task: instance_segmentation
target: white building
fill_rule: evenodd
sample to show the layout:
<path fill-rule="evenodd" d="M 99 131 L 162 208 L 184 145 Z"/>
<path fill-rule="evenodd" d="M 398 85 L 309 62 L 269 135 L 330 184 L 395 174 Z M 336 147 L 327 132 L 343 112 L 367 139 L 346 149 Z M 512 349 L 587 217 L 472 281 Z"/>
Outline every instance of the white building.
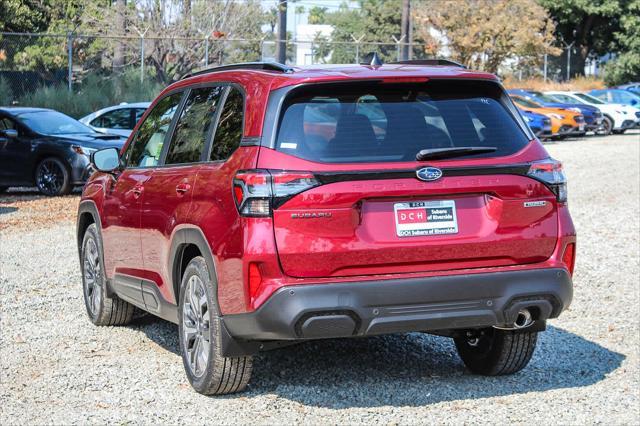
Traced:
<path fill-rule="evenodd" d="M 319 35 L 324 37 L 330 40 L 333 29 L 332 25 L 323 25 L 301 24 L 296 27 L 295 60 L 295 65 L 309 65 L 314 63 L 313 52 L 313 40 Z"/>

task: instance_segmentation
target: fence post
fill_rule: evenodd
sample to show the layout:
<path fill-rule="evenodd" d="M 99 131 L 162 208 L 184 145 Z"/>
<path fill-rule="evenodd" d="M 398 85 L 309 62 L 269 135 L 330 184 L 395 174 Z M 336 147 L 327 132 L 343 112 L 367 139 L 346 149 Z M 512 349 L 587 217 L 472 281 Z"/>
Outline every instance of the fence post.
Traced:
<path fill-rule="evenodd" d="M 359 64 L 360 62 L 360 44 L 364 37 L 364 35 L 360 35 L 362 36 L 358 38 L 355 38 L 351 33 L 351 37 L 354 41 L 356 45 L 356 60 L 355 64 Z"/>
<path fill-rule="evenodd" d="M 140 41 L 141 39 L 141 54 L 140 58 L 141 62 L 140 73 L 140 80 L 141 84 L 144 83 L 144 64 L 145 60 L 144 45 L 144 40 L 145 34 L 141 34 Z"/>
<path fill-rule="evenodd" d="M 570 80 L 570 69 L 571 63 L 570 65 L 571 55 L 571 46 L 573 45 L 573 41 L 572 43 L 567 49 L 567 81 Z"/>
<path fill-rule="evenodd" d="M 73 51 L 73 34 L 70 30 L 67 34 L 68 54 L 68 91 L 71 92 L 72 90 L 72 77 L 73 57 L 72 59 Z"/>
<path fill-rule="evenodd" d="M 401 61 L 401 44 L 405 37 L 404 35 L 398 39 L 393 35 L 392 36 L 396 44 L 397 50 L 397 60 L 398 62 Z"/>
<path fill-rule="evenodd" d="M 547 78 L 547 62 L 548 58 L 546 53 L 544 56 L 544 67 L 543 69 L 544 81 L 546 84 Z"/>
<path fill-rule="evenodd" d="M 209 62 L 209 36 L 205 37 L 205 67 L 208 66 Z"/>

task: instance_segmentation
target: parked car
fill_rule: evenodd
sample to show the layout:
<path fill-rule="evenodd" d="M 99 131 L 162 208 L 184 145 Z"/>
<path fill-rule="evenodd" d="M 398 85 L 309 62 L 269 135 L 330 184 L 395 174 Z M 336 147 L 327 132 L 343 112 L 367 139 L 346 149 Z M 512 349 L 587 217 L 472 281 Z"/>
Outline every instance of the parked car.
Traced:
<path fill-rule="evenodd" d="M 593 90 L 589 92 L 590 95 L 599 99 L 605 102 L 616 104 L 626 105 L 637 108 L 640 107 L 640 95 L 628 90 L 616 89 L 600 89 L 598 90 Z"/>
<path fill-rule="evenodd" d="M 149 102 L 141 102 L 137 103 L 124 103 L 117 105 L 104 108 L 99 110 L 78 120 L 98 131 L 106 133 L 117 134 L 126 137 L 130 135 L 131 131 L 142 116 L 150 104 Z"/>
<path fill-rule="evenodd" d="M 632 82 L 634 83 L 629 83 L 615 87 L 618 89 L 621 89 L 630 91 L 634 93 L 635 94 L 640 95 L 640 82 Z"/>
<path fill-rule="evenodd" d="M 601 130 L 603 117 L 601 111 L 596 107 L 589 105 L 578 103 L 567 103 L 561 102 L 541 92 L 519 89 L 514 89 L 507 92 L 512 95 L 517 95 L 533 101 L 544 107 L 557 108 L 572 111 L 583 115 L 585 123 L 585 131 L 597 131 Z"/>
<path fill-rule="evenodd" d="M 511 374 L 527 366 L 547 319 L 556 318 L 571 302 L 576 238 L 567 205 L 566 181 L 561 163 L 552 159 L 528 127 L 494 75 L 465 69 L 440 60 L 381 65 L 374 59 L 371 66 L 355 65 L 297 68 L 271 63 L 238 64 L 199 71 L 169 86 L 155 100 L 123 149 L 97 150 L 91 159 L 98 170 L 85 185 L 78 211 L 77 234 L 86 311 L 95 325 L 122 325 L 132 320 L 135 306 L 178 324 L 179 346 L 188 380 L 200 394 L 224 394 L 242 390 L 249 381 L 254 353 L 311 339 L 358 337 L 390 333 L 427 332 L 453 338 L 461 358 L 472 372 L 488 375 Z"/>
<path fill-rule="evenodd" d="M 0 107 L 0 193 L 13 186 L 36 186 L 41 193 L 51 196 L 68 194 L 74 186 L 83 184 L 93 171 L 89 159 L 90 154 L 98 149 L 113 147 L 122 147 L 124 140 L 119 136 L 99 133 L 70 117 L 54 110 L 40 108 Z"/>
<path fill-rule="evenodd" d="M 550 91 L 545 93 L 560 101 L 573 101 L 595 106 L 599 108 L 603 114 L 603 129 L 601 134 L 606 135 L 612 132 L 618 134 L 624 133 L 628 129 L 636 127 L 640 116 L 640 112 L 634 108 L 629 106 L 618 104 L 613 104 L 605 102 L 588 94 L 574 91 Z"/>
<path fill-rule="evenodd" d="M 553 135 L 552 130 L 551 123 L 551 119 L 544 115 L 525 110 L 520 110 L 523 117 L 533 132 L 537 137 L 542 139 L 549 138 Z"/>
<path fill-rule="evenodd" d="M 564 109 L 544 107 L 538 103 L 518 95 L 511 95 L 512 100 L 520 109 L 537 113 L 542 114 L 550 118 L 552 130 L 552 137 L 563 139 L 569 136 L 582 136 L 585 132 L 585 126 L 584 117 L 580 114 L 576 112 Z"/>

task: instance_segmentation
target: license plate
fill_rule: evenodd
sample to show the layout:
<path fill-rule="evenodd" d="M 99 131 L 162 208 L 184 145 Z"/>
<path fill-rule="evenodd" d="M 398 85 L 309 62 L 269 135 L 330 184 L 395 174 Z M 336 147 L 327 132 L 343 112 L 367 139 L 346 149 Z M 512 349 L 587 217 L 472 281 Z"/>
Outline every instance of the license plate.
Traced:
<path fill-rule="evenodd" d="M 441 201 L 419 201 L 394 204 L 394 211 L 397 236 L 402 237 L 453 234 L 458 233 L 458 228 L 455 201 L 451 200 L 443 200 Z"/>
<path fill-rule="evenodd" d="M 582 123 L 579 125 L 579 130 L 582 131 L 584 131 L 585 125 L 586 124 Z"/>

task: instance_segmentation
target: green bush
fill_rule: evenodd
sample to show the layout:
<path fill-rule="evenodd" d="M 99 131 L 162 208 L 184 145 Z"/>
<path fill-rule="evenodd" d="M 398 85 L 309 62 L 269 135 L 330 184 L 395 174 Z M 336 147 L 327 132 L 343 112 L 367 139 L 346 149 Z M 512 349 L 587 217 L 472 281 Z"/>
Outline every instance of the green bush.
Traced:
<path fill-rule="evenodd" d="M 13 100 L 13 93 L 11 88 L 8 82 L 4 78 L 0 78 L 0 106 L 9 106 Z"/>
<path fill-rule="evenodd" d="M 636 52 L 628 52 L 621 55 L 614 60 L 607 63 L 604 68 L 604 78 L 606 83 L 611 86 L 632 82 L 640 81 L 640 53 Z"/>
<path fill-rule="evenodd" d="M 164 86 L 155 82 L 151 75 L 141 83 L 139 73 L 132 70 L 119 76 L 110 75 L 90 74 L 83 78 L 81 82 L 74 84 L 72 93 L 64 83 L 48 87 L 42 87 L 33 92 L 23 96 L 19 100 L 20 106 L 41 107 L 55 109 L 73 117 L 79 118 L 99 109 L 124 102 L 143 102 L 152 100 Z"/>

